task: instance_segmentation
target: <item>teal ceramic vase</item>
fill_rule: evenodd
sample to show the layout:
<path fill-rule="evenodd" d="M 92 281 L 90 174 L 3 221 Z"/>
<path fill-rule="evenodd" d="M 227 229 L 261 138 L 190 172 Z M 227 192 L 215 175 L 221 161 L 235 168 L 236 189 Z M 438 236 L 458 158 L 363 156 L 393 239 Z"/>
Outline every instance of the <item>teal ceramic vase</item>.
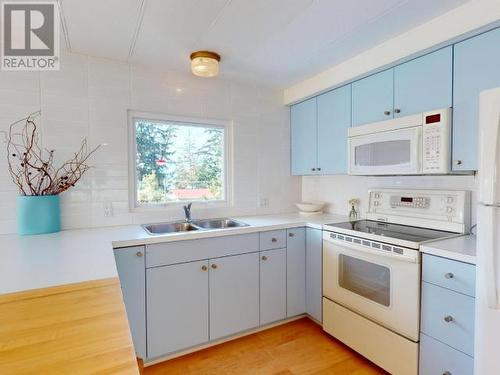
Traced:
<path fill-rule="evenodd" d="M 56 232 L 60 231 L 60 199 L 58 195 L 48 195 L 46 196 L 18 196 L 17 200 L 18 210 L 18 233 L 21 235 L 30 235 Z"/>

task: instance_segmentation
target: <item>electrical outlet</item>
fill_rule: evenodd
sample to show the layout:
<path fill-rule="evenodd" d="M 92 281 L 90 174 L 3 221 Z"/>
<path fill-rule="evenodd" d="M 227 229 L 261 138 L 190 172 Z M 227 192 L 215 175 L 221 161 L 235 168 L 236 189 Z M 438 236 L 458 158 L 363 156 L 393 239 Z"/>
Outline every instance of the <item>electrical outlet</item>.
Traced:
<path fill-rule="evenodd" d="M 113 206 L 112 202 L 104 202 L 103 205 L 104 217 L 112 217 L 114 214 L 113 210 Z"/>
<path fill-rule="evenodd" d="M 259 201 L 259 207 L 261 208 L 265 208 L 269 207 L 269 198 L 265 197 L 261 197 Z"/>

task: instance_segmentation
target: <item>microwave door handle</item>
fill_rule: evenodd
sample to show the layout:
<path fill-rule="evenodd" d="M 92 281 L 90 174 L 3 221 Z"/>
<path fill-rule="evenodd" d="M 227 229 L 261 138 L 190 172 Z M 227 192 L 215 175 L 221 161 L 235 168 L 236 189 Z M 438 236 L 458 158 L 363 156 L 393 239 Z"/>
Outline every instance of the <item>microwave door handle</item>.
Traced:
<path fill-rule="evenodd" d="M 422 134 L 422 127 L 417 127 L 415 130 L 415 139 L 413 155 L 415 163 L 415 173 L 421 173 L 423 169 L 423 160 L 424 152 L 423 147 L 424 147 L 423 143 Z"/>

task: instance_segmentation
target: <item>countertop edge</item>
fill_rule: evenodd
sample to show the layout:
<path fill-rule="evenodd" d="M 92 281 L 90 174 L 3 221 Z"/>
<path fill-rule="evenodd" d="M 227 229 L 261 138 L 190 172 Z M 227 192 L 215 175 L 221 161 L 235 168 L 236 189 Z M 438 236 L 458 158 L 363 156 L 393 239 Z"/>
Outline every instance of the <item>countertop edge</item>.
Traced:
<path fill-rule="evenodd" d="M 153 244 L 174 242 L 227 236 L 254 233 L 302 227 L 323 230 L 323 224 L 313 223 L 304 221 L 304 222 L 262 225 L 251 225 L 247 227 L 243 227 L 220 230 L 210 230 L 175 234 L 161 235 L 152 235 L 148 238 L 144 238 L 125 240 L 116 240 L 110 242 L 114 250 L 115 249 L 137 246 L 143 246 Z"/>
<path fill-rule="evenodd" d="M 448 259 L 462 262 L 474 265 L 476 265 L 476 256 L 459 253 L 450 250 L 446 250 L 437 248 L 434 248 L 430 246 L 425 246 L 421 248 L 421 252 L 427 254 L 442 257 Z"/>

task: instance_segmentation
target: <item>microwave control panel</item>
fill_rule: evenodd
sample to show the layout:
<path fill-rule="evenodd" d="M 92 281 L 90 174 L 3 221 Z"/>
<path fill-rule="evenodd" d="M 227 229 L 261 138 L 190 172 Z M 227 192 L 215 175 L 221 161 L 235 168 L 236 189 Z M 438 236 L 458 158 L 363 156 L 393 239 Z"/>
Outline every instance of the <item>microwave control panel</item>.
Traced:
<path fill-rule="evenodd" d="M 430 112 L 423 113 L 422 152 L 422 173 L 427 174 L 444 174 L 450 172 L 451 142 L 451 108 L 444 109 Z"/>

